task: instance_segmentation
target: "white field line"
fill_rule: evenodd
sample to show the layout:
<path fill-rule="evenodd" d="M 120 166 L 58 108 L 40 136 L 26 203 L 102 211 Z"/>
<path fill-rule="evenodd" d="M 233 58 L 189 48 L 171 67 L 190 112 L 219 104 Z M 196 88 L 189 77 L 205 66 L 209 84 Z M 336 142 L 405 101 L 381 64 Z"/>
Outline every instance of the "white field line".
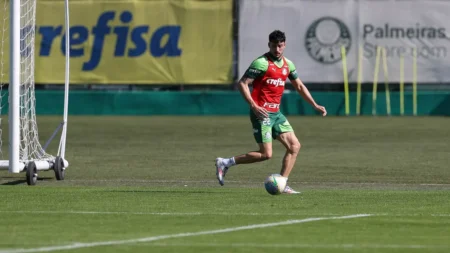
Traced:
<path fill-rule="evenodd" d="M 392 187 L 443 187 L 445 188 L 450 187 L 450 184 L 446 183 L 438 184 L 440 183 L 397 183 L 393 181 L 391 182 L 347 182 L 321 181 L 317 182 L 311 181 L 290 181 L 291 184 L 301 184 L 305 186 L 309 185 L 332 186 L 376 186 L 383 187 L 381 186 Z M 216 180 L 162 180 L 154 179 L 156 180 L 136 179 L 101 179 L 97 180 L 87 179 L 68 179 L 64 181 L 76 183 L 79 182 L 89 183 L 90 182 L 101 183 L 99 182 L 108 183 L 117 183 L 154 184 L 173 184 L 177 185 L 180 184 L 186 187 L 191 186 L 196 187 L 200 184 L 218 184 Z M 251 182 L 247 181 L 227 180 L 226 182 L 231 184 L 248 185 L 262 185 L 264 181 L 258 182 L 255 181 Z M 14 179 L 9 178 L 5 179 L 0 178 L 0 182 L 8 182 Z"/>
<path fill-rule="evenodd" d="M 450 248 L 450 246 L 440 245 L 419 245 L 397 244 L 275 244 L 253 243 L 232 243 L 228 244 L 222 243 L 163 243 L 155 243 L 150 242 L 142 245 L 150 246 L 169 247 L 228 247 L 236 247 L 243 248 L 241 247 L 256 248 L 338 248 L 372 248 L 377 249 L 381 248 L 402 249 L 418 249 L 441 248 Z"/>
<path fill-rule="evenodd" d="M 101 179 L 97 180 L 89 179 L 68 179 L 65 181 L 78 182 L 120 182 L 143 183 L 217 183 L 217 180 L 178 180 L 140 179 Z M 445 183 L 441 184 L 437 183 L 407 183 L 385 182 L 355 182 L 323 181 L 316 182 L 314 181 L 290 181 L 290 183 L 295 184 L 316 184 L 325 185 L 329 184 L 346 185 L 391 185 L 412 186 L 416 185 L 427 186 L 450 186 L 450 184 Z M 263 181 L 259 182 L 254 181 L 252 182 L 246 181 L 230 180 L 225 181 L 229 183 L 250 184 L 263 184 Z"/>
<path fill-rule="evenodd" d="M 59 211 L 37 210 L 0 210 L 0 213 L 30 214 L 65 214 L 70 215 L 74 214 L 85 215 L 136 215 L 173 216 L 191 216 L 214 215 L 224 215 L 224 213 L 193 212 L 138 212 L 112 211 L 77 211 L 69 210 L 65 211 L 63 210 Z M 307 216 L 310 214 L 288 213 L 226 213 L 226 215 L 252 216 Z M 326 216 L 338 216 L 343 214 L 334 214 L 330 213 L 328 214 L 322 213 L 315 215 Z"/>
<path fill-rule="evenodd" d="M 197 236 L 204 235 L 208 235 L 254 229 L 272 227 L 296 224 L 316 221 L 327 220 L 350 219 L 372 216 L 369 214 L 356 214 L 354 215 L 327 217 L 310 218 L 298 220 L 289 220 L 280 222 L 260 224 L 228 228 L 215 230 L 211 230 L 196 232 L 173 234 L 148 237 L 125 240 L 109 241 L 86 243 L 75 243 L 67 245 L 54 246 L 25 249 L 0 249 L 0 253 L 22 253 L 45 252 L 65 250 L 70 250 L 84 248 L 89 248 L 101 246 L 105 246 L 130 244 L 146 242 L 150 242 L 167 239 Z"/>

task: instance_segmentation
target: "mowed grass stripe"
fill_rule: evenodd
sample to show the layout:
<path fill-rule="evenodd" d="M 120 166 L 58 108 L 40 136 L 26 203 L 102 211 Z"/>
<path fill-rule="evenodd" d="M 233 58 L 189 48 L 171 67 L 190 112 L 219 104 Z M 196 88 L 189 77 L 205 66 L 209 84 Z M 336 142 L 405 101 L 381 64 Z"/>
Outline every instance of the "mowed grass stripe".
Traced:
<path fill-rule="evenodd" d="M 150 243 L 152 242 L 141 245 L 144 246 L 173 247 L 227 247 L 225 248 L 233 247 L 237 247 L 241 248 L 245 247 L 250 248 L 321 248 L 344 249 L 362 249 L 366 248 L 377 249 L 439 249 L 445 249 L 450 248 L 450 245 L 435 245 L 393 244 L 283 244 L 251 243 Z"/>
<path fill-rule="evenodd" d="M 76 243 L 68 245 L 55 246 L 27 249 L 6 249 L 0 250 L 0 253 L 22 253 L 45 252 L 79 249 L 82 248 L 89 248 L 103 246 L 130 244 L 155 241 L 167 239 L 187 237 L 225 233 L 246 230 L 265 228 L 303 223 L 326 220 L 352 219 L 372 216 L 369 214 L 354 214 L 356 215 L 351 215 L 332 217 L 326 217 L 310 218 L 298 220 L 289 220 L 280 222 L 272 223 L 259 224 L 214 230 L 203 231 L 199 232 L 183 233 L 157 236 L 133 239 L 128 240 L 108 241 L 88 243 Z"/>

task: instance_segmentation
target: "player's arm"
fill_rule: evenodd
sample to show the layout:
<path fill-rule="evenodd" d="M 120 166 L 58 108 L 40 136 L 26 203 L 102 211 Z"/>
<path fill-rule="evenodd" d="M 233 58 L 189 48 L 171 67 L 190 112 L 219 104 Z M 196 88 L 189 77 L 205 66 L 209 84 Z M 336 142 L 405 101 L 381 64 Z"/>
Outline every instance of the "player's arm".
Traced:
<path fill-rule="evenodd" d="M 256 102 L 252 98 L 249 86 L 254 80 L 265 73 L 266 67 L 261 65 L 261 61 L 255 60 L 250 66 L 242 77 L 239 81 L 238 88 L 241 94 L 250 106 L 256 115 L 260 118 L 264 118 L 268 117 L 267 110 L 263 107 L 258 106 Z"/>
<path fill-rule="evenodd" d="M 250 106 L 253 111 L 258 118 L 267 118 L 268 114 L 267 110 L 263 107 L 258 106 L 251 96 L 249 86 L 254 80 L 254 78 L 248 76 L 247 77 L 245 73 L 242 78 L 240 80 L 238 86 L 240 92 L 244 98 Z"/>
<path fill-rule="evenodd" d="M 288 63 L 290 71 L 288 76 L 293 86 L 296 90 L 302 97 L 304 99 L 310 104 L 318 111 L 322 112 L 322 116 L 326 116 L 327 113 L 325 107 L 318 105 L 315 101 L 307 88 L 299 78 L 294 65 L 293 63 L 289 61 Z"/>
<path fill-rule="evenodd" d="M 300 79 L 300 78 L 296 77 L 298 78 L 291 80 L 292 84 L 299 94 L 310 104 L 318 111 L 322 112 L 322 116 L 326 116 L 327 113 L 325 107 L 322 106 L 316 103 L 312 96 L 307 88 Z"/>
<path fill-rule="evenodd" d="M 242 76 L 243 77 L 239 80 L 238 87 L 240 92 L 244 98 L 251 107 L 255 107 L 256 105 L 256 103 L 251 96 L 249 86 L 254 80 L 255 79 L 248 76 L 247 77 L 247 73 Z"/>

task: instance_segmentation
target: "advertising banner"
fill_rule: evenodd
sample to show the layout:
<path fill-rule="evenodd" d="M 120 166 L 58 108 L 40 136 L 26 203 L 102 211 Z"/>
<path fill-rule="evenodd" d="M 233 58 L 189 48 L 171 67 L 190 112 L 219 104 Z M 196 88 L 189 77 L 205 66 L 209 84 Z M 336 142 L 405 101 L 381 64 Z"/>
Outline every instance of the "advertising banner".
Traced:
<path fill-rule="evenodd" d="M 358 43 L 363 47 L 364 57 L 363 77 L 366 82 L 374 79 L 373 72 L 375 67 L 377 46 L 384 48 L 387 60 L 389 81 L 400 81 L 400 57 L 404 58 L 404 72 L 405 81 L 412 82 L 415 74 L 418 82 L 450 82 L 450 32 L 450 23 L 446 21 L 450 12 L 450 1 L 439 1 L 433 0 L 419 1 L 415 0 L 391 1 L 384 1 L 360 1 L 358 13 Z M 380 78 L 384 74 L 380 65 Z M 417 72 L 415 73 L 414 62 L 416 63 Z"/>
<path fill-rule="evenodd" d="M 292 1 L 288 0 L 266 1 L 240 0 L 239 49 L 239 75 L 242 75 L 253 60 L 268 50 L 267 42 L 269 33 L 276 29 L 284 31 L 287 37 L 285 56 L 294 62 L 301 79 L 306 82 L 319 82 L 338 83 L 343 81 L 341 49 L 343 45 L 345 49 L 349 81 L 356 82 L 360 70 L 362 82 L 373 82 L 378 48 L 379 46 L 379 80 L 384 80 L 384 69 L 387 69 L 388 81 L 393 82 L 400 82 L 400 59 L 403 59 L 404 73 L 404 82 L 412 82 L 416 76 L 418 82 L 450 82 L 450 42 L 449 37 L 450 23 L 444 21 L 450 10 L 450 1 L 388 0 L 334 0 L 321 0 L 317 1 L 305 0 Z"/>
<path fill-rule="evenodd" d="M 100 1 L 80 0 L 70 2 L 70 83 L 111 84 L 224 84 L 232 82 L 233 49 L 232 34 L 232 0 L 164 0 L 129 0 L 125 1 L 105 0 Z M 36 7 L 35 78 L 36 83 L 64 83 L 65 45 L 64 0 L 39 0 Z M 31 27 L 24 26 L 22 34 L 32 31 Z M 3 52 L 8 52 L 8 39 L 4 45 Z M 22 50 L 23 54 L 29 54 L 30 50 Z M 8 55 L 3 62 L 7 62 Z"/>

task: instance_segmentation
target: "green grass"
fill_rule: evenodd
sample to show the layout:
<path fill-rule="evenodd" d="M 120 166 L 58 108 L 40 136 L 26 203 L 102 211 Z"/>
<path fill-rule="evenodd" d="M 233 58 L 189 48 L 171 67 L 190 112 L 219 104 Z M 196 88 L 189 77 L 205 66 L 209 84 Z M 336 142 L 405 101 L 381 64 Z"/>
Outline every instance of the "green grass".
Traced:
<path fill-rule="evenodd" d="M 269 173 L 278 173 L 284 150 L 280 143 L 274 142 L 274 154 L 271 160 L 260 163 L 232 167 L 226 177 L 225 186 L 221 187 L 215 178 L 214 159 L 218 156 L 228 157 L 256 149 L 248 117 L 69 117 L 67 155 L 70 165 L 66 172 L 66 181 L 55 181 L 53 172 L 40 172 L 37 186 L 26 186 L 24 173 L 12 174 L 5 171 L 0 171 L 0 252 L 35 252 L 39 251 L 76 252 L 270 252 L 278 251 L 317 252 L 450 252 L 450 118 L 328 117 L 288 117 L 302 144 L 302 149 L 288 183 L 295 189 L 302 191 L 301 195 L 271 196 L 265 192 L 262 182 Z M 206 231 L 311 218 L 348 216 L 354 214 L 368 214 L 372 216 L 349 219 L 330 219 L 212 234 Z M 45 141 L 57 125 L 59 117 L 40 117 L 40 138 Z M 110 242 L 105 245 L 94 245 L 64 250 L 58 246 L 98 242 Z M 156 238 L 163 235 L 175 235 L 175 238 Z M 54 153 L 57 146 L 56 141 L 49 149 Z M 143 242 L 123 241 L 146 238 Z M 179 233 L 194 233 L 182 238 Z"/>

